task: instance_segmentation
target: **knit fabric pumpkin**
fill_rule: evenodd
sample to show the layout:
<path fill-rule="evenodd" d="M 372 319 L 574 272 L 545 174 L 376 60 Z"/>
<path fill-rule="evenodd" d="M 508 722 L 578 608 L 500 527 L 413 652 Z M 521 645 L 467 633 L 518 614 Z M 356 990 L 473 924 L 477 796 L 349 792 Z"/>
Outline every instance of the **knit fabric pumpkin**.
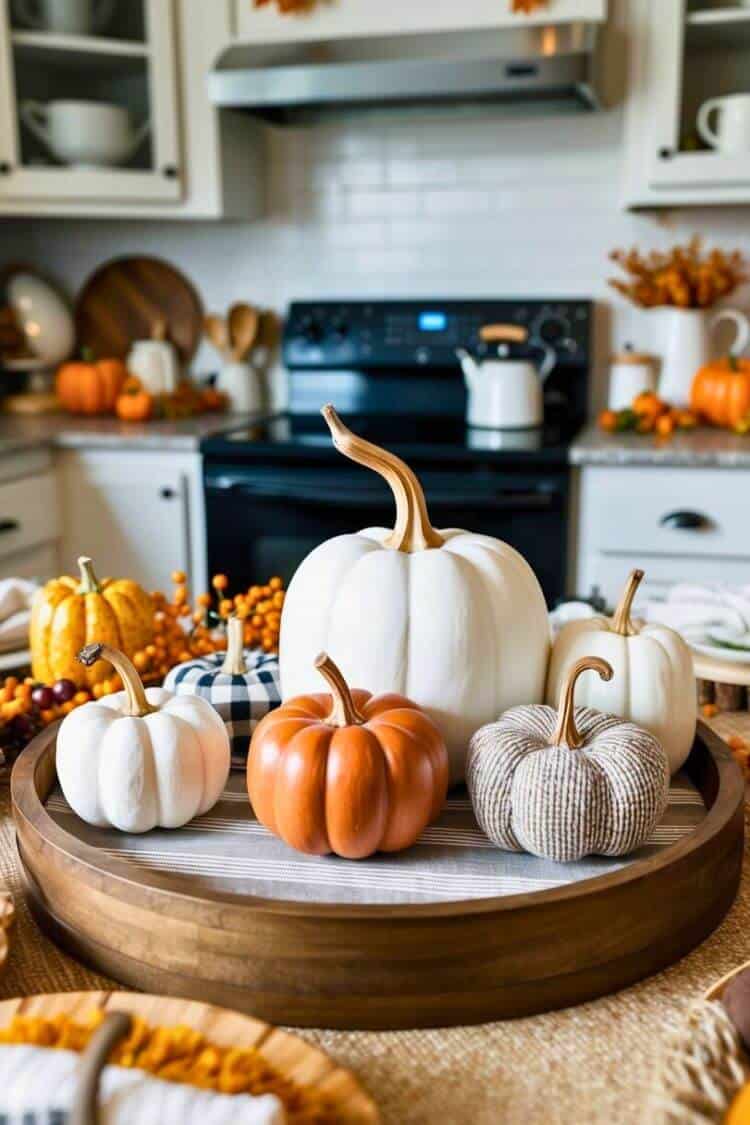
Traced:
<path fill-rule="evenodd" d="M 590 668 L 606 679 L 612 676 L 611 666 L 599 658 L 585 657 L 572 666 L 562 690 L 559 710 L 545 706 L 521 706 L 508 711 L 496 722 L 479 729 L 470 741 L 467 769 L 467 781 L 475 815 L 484 832 L 498 846 L 508 851 L 525 852 L 560 862 L 578 860 L 589 854 L 622 856 L 645 844 L 667 805 L 670 773 L 667 756 L 655 736 L 617 717 L 573 705 L 576 679 Z"/>

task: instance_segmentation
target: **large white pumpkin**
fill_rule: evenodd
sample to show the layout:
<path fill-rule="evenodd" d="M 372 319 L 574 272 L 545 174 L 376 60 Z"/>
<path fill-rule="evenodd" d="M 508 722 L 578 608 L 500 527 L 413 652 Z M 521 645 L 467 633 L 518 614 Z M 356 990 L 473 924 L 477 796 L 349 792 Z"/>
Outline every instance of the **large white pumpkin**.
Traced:
<path fill-rule="evenodd" d="M 512 706 L 542 701 L 549 650 L 549 627 L 545 600 L 533 571 L 517 551 L 497 539 L 457 529 L 436 530 L 430 525 L 422 489 L 414 473 L 397 457 L 357 437 L 346 428 L 330 405 L 323 410 L 337 449 L 351 459 L 381 474 L 393 489 L 397 513 L 395 529 L 372 528 L 331 539 L 314 550 L 299 567 L 287 592 L 281 623 L 280 670 L 283 699 L 317 690 L 314 660 L 319 651 L 329 651 L 350 683 L 374 693 L 397 691 L 426 709 L 441 731 L 449 749 L 452 782 L 463 779 L 468 741 L 475 730 Z"/>
<path fill-rule="evenodd" d="M 156 827 L 177 828 L 212 808 L 226 786 L 230 765 L 230 743 L 224 723 L 208 702 L 198 697 L 178 696 L 157 687 L 145 691 L 131 662 L 120 653 L 102 645 L 91 645 L 82 651 L 83 662 L 101 658 L 110 661 L 121 675 L 126 690 L 73 710 L 62 723 L 57 738 L 56 762 L 59 781 L 68 804 L 85 821 L 99 827 L 111 826 L 125 832 L 142 833 Z"/>
<path fill-rule="evenodd" d="M 582 705 L 627 719 L 655 735 L 667 754 L 673 775 L 684 763 L 694 742 L 697 713 L 696 687 L 692 656 L 689 647 L 675 631 L 660 624 L 635 626 L 630 615 L 633 599 L 644 574 L 640 569 L 631 574 L 613 619 L 597 617 L 571 622 L 564 626 L 554 643 L 547 684 L 547 703 L 554 704 L 571 667 L 583 656 L 596 656 L 608 661 L 615 673 L 610 683 L 588 676 L 578 688 L 578 701 Z"/>

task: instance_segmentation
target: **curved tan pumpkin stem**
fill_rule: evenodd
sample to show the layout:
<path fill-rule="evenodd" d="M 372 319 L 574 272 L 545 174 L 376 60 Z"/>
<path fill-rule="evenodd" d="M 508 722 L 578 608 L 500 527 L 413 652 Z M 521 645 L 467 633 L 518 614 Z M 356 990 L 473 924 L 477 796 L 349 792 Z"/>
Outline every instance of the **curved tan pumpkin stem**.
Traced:
<path fill-rule="evenodd" d="M 376 472 L 386 480 L 392 490 L 396 504 L 396 523 L 393 531 L 385 541 L 384 546 L 407 553 L 413 553 L 424 550 L 438 548 L 444 544 L 444 540 L 431 525 L 421 484 L 412 470 L 400 459 L 393 454 L 355 435 L 343 423 L 332 405 L 328 404 L 322 408 L 321 412 L 331 432 L 335 448 L 348 458 Z"/>
<path fill-rule="evenodd" d="M 619 603 L 611 620 L 611 631 L 625 637 L 637 635 L 638 631 L 633 624 L 630 615 L 635 595 L 644 577 L 644 570 L 637 569 L 632 571 L 628 579 Z"/>
<path fill-rule="evenodd" d="M 126 692 L 128 706 L 126 714 L 132 717 L 144 717 L 159 710 L 148 702 L 142 682 L 135 667 L 125 654 L 105 644 L 94 643 L 83 647 L 77 655 L 78 662 L 89 668 L 100 659 L 111 663 L 121 678 Z"/>
<path fill-rule="evenodd" d="M 227 649 L 225 659 L 221 667 L 221 672 L 230 675 L 245 675 L 248 670 L 244 658 L 244 622 L 234 614 L 227 619 Z"/>
<path fill-rule="evenodd" d="M 77 561 L 79 568 L 81 581 L 78 590 L 79 594 L 101 593 L 101 586 L 94 571 L 93 560 L 85 556 L 80 556 Z"/>
<path fill-rule="evenodd" d="M 576 683 L 581 674 L 588 670 L 595 670 L 603 681 L 610 681 L 613 676 L 613 669 L 607 661 L 597 657 L 590 656 L 581 658 L 572 665 L 562 686 L 558 708 L 558 722 L 552 737 L 551 745 L 577 749 L 584 743 L 575 725 L 574 700 Z"/>
<path fill-rule="evenodd" d="M 131 1016 L 127 1012 L 115 1011 L 107 1014 L 82 1053 L 77 1071 L 78 1085 L 71 1107 L 69 1118 L 70 1125 L 98 1125 L 100 1118 L 98 1107 L 98 1098 L 101 1075 L 113 1047 L 130 1033 L 132 1026 Z"/>
<path fill-rule="evenodd" d="M 327 682 L 331 692 L 333 703 L 331 711 L 325 720 L 326 723 L 340 727 L 356 725 L 361 725 L 365 721 L 363 716 L 358 712 L 347 683 L 339 668 L 326 653 L 320 653 L 316 659 L 314 665 Z"/>

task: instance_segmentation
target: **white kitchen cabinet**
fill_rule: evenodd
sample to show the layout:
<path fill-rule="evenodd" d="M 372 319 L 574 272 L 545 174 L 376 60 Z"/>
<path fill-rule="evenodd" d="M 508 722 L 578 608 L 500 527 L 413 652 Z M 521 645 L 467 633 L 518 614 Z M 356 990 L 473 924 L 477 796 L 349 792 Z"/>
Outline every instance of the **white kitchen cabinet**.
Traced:
<path fill-rule="evenodd" d="M 750 153 L 728 155 L 708 147 L 697 131 L 696 122 L 700 105 L 714 97 L 748 92 L 747 69 L 750 62 L 750 7 L 729 4 L 724 8 L 708 0 L 661 0 L 657 12 L 651 0 L 629 0 L 630 71 L 627 103 L 624 202 L 629 207 L 649 207 L 750 202 Z"/>
<path fill-rule="evenodd" d="M 205 532 L 203 514 L 201 456 L 171 452 L 66 450 L 58 456 L 62 502 L 62 544 L 63 568 L 67 573 L 81 553 L 94 558 L 99 575 L 130 576 L 148 589 L 168 590 L 171 586 L 170 573 L 174 568 L 186 571 L 192 591 L 206 589 Z"/>
<path fill-rule="evenodd" d="M 658 595 L 675 582 L 750 584 L 750 522 L 746 518 L 747 498 L 750 493 L 750 470 L 719 468 L 615 467 L 585 466 L 579 473 L 577 552 L 577 592 L 586 595 L 597 586 L 611 605 L 616 601 L 625 577 L 635 566 L 646 570 L 643 591 L 648 595 Z"/>
<path fill-rule="evenodd" d="M 44 579 L 57 571 L 59 555 L 60 519 L 58 484 L 51 455 L 48 450 L 12 451 L 0 457 L 0 578 L 15 576 Z"/>
<path fill-rule="evenodd" d="M 320 0 L 311 11 L 282 16 L 275 3 L 256 8 L 252 0 L 234 0 L 237 35 L 241 41 L 259 43 L 422 32 L 463 31 L 484 28 L 543 25 L 580 20 L 603 22 L 607 14 L 607 0 L 550 0 L 546 6 L 530 14 L 513 13 L 511 0 L 432 0 L 428 3 L 399 0 Z"/>
<path fill-rule="evenodd" d="M 207 4 L 202 0 L 132 0 L 117 6 L 113 24 L 105 33 L 82 36 L 25 28 L 14 17 L 13 0 L 0 0 L 0 214 L 197 218 L 255 218 L 262 210 L 263 135 L 258 125 L 242 114 L 214 109 L 207 95 L 207 76 L 215 58 L 231 39 L 231 0 Z M 45 102 L 59 99 L 87 99 L 124 105 L 135 124 L 150 118 L 151 132 L 126 166 L 113 168 L 79 168 L 60 165 L 20 119 L 20 106 L 29 100 Z"/>

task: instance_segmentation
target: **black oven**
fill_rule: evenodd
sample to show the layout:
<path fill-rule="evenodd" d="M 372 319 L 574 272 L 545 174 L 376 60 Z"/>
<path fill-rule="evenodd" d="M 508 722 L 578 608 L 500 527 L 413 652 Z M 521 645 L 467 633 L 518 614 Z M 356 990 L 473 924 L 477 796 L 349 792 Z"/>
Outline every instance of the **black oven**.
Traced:
<path fill-rule="evenodd" d="M 392 495 L 382 479 L 364 470 L 343 468 L 341 463 L 318 465 L 241 464 L 216 462 L 205 465 L 205 486 L 209 571 L 230 573 L 234 588 L 259 582 L 277 573 L 287 582 L 306 555 L 326 539 L 372 526 L 393 527 L 395 509 Z M 432 523 L 438 528 L 460 527 L 507 541 L 523 555 L 535 571 L 550 605 L 563 595 L 565 589 L 566 537 L 568 502 L 568 472 L 503 472 L 490 467 L 451 469 L 413 464 L 423 485 Z"/>

